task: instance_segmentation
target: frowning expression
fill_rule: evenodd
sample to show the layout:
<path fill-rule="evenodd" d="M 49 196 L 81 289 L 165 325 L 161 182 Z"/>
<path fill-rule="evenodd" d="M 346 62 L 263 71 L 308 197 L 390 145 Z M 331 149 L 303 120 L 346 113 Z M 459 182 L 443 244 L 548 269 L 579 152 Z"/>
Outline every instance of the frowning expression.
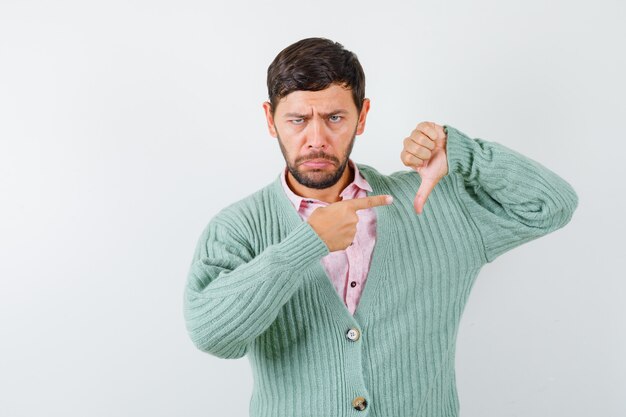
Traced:
<path fill-rule="evenodd" d="M 281 99 L 272 113 L 269 102 L 263 103 L 270 133 L 273 137 L 277 138 L 289 171 L 299 183 L 309 188 L 322 189 L 334 185 L 341 177 L 347 164 L 356 136 L 363 132 L 367 113 L 369 109 L 369 100 L 365 98 L 361 111 L 358 111 L 350 89 L 332 83 L 328 88 L 318 91 L 294 91 Z"/>

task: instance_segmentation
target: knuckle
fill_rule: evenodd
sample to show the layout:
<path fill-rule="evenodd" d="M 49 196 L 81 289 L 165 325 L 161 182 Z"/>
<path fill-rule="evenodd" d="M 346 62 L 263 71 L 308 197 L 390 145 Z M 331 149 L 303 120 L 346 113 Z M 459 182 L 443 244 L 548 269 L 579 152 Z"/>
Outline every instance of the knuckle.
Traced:
<path fill-rule="evenodd" d="M 433 126 L 432 122 L 425 121 L 421 123 L 420 122 L 421 129 L 420 129 L 424 137 L 429 138 L 427 137 L 432 136 L 432 135 L 435 130 Z"/>
<path fill-rule="evenodd" d="M 430 131 L 431 127 L 432 129 L 431 122 L 425 121 L 423 121 L 418 124 L 418 130 L 420 130 L 422 132 Z"/>

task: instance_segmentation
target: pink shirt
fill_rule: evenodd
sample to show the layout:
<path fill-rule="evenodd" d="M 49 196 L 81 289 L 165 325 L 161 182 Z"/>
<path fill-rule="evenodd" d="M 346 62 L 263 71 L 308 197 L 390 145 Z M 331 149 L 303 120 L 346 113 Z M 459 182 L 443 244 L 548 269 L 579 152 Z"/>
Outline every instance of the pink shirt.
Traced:
<path fill-rule="evenodd" d="M 331 252 L 321 259 L 324 268 L 335 289 L 351 314 L 354 314 L 362 293 L 366 281 L 376 237 L 376 214 L 373 208 L 356 211 L 359 218 L 354 244 L 343 250 Z M 287 167 L 285 167 L 281 179 L 284 190 L 300 216 L 305 221 L 316 208 L 329 205 L 327 203 L 313 198 L 304 198 L 294 193 L 289 187 L 286 181 Z M 343 200 L 348 199 L 366 197 L 366 191 L 373 191 L 368 183 L 362 176 L 353 161 L 350 158 L 348 163 L 354 170 L 354 179 L 340 194 Z"/>

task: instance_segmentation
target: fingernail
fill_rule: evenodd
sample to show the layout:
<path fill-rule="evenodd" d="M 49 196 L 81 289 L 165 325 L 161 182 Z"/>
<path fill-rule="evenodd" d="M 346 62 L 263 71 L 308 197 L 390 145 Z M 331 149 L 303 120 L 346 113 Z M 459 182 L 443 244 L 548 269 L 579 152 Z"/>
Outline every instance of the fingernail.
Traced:
<path fill-rule="evenodd" d="M 387 204 L 391 204 L 393 201 L 393 197 L 389 195 L 389 196 L 386 197 L 386 202 Z"/>

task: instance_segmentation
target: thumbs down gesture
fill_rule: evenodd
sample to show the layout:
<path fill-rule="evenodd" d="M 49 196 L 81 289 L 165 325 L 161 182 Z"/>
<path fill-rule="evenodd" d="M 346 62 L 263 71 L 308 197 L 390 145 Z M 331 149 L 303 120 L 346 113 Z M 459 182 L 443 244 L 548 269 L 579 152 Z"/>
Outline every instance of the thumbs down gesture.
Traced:
<path fill-rule="evenodd" d="M 417 126 L 403 142 L 404 145 L 401 154 L 401 160 L 403 164 L 417 171 L 421 178 L 421 184 L 414 200 L 414 206 L 415 210 L 418 214 L 422 214 L 425 203 L 431 192 L 439 181 L 448 173 L 448 167 L 446 149 L 447 135 L 443 127 L 432 122 L 421 122 Z"/>

